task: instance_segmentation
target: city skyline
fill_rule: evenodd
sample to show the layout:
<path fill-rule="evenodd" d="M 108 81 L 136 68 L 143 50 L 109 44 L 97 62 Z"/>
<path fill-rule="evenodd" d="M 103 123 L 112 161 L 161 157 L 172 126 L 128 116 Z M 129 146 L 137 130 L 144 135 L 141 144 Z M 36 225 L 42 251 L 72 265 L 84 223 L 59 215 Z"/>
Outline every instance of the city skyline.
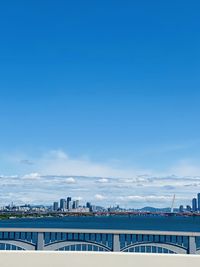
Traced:
<path fill-rule="evenodd" d="M 3 26 L 0 35 L 0 122 L 1 128 L 0 151 L 0 204 L 11 202 L 16 198 L 21 203 L 51 202 L 65 192 L 73 193 L 77 198 L 96 200 L 100 204 L 110 203 L 114 204 L 121 203 L 125 206 L 138 205 L 166 206 L 171 203 L 172 197 L 175 193 L 177 204 L 186 203 L 196 191 L 200 191 L 200 126 L 199 122 L 200 83 L 199 68 L 200 70 L 199 1 L 194 1 L 192 5 L 187 0 L 151 3 L 146 0 L 140 2 L 130 1 L 122 4 L 116 1 L 87 2 L 83 1 L 73 2 L 58 0 L 58 2 L 17 1 L 1 2 L 0 21 Z"/>
<path fill-rule="evenodd" d="M 158 208 L 162 208 L 171 207 L 173 200 L 175 197 L 174 207 L 178 208 L 181 205 L 188 205 L 192 206 L 192 200 L 198 191 L 196 190 L 192 191 L 188 183 L 188 176 L 181 186 L 186 189 L 185 191 L 181 190 L 181 194 L 176 193 L 174 198 L 174 191 L 173 185 L 169 186 L 169 182 L 173 180 L 179 181 L 181 177 L 164 177 L 160 178 L 152 177 L 148 177 L 148 181 L 142 177 L 138 177 L 131 179 L 124 180 L 124 179 L 92 177 L 44 177 L 40 177 L 32 174 L 23 178 L 24 183 L 23 187 L 16 181 L 19 181 L 19 177 L 10 177 L 12 186 L 15 184 L 15 193 L 4 192 L 0 197 L 1 201 L 0 206 L 4 206 L 13 202 L 19 205 L 29 204 L 36 205 L 40 204 L 45 205 L 49 205 L 55 201 L 55 199 L 59 199 L 67 195 L 73 195 L 73 199 L 79 200 L 81 202 L 95 202 L 95 205 L 107 207 L 119 205 L 124 208 L 142 208 L 146 206 L 150 206 Z M 162 192 L 158 191 L 160 190 L 157 183 L 157 179 L 159 179 L 166 182 L 162 186 Z M 34 183 L 40 188 L 40 194 L 32 190 Z M 147 195 L 150 186 L 150 190 L 157 191 L 157 194 Z M 90 184 L 89 188 L 93 188 L 93 191 L 89 191 L 88 186 Z M 119 193 L 124 188 L 124 194 Z M 8 180 L 8 177 L 4 177 L 5 180 Z M 143 193 L 147 190 L 146 195 Z M 196 203 L 199 207 L 199 202 Z M 23 188 L 23 193 L 21 193 L 22 189 Z M 51 180 L 51 184 L 47 184 L 50 182 Z M 167 190 L 168 194 L 165 193 Z"/>
<path fill-rule="evenodd" d="M 39 213 L 42 212 L 52 212 L 50 211 L 62 213 L 69 212 L 81 213 L 96 212 L 113 212 L 136 211 L 144 211 L 142 212 L 148 211 L 153 213 L 156 212 L 160 212 L 164 214 L 165 212 L 172 213 L 192 213 L 197 214 L 195 213 L 200 213 L 200 193 L 197 193 L 196 196 L 191 199 L 189 204 L 188 202 L 185 207 L 182 203 L 179 207 L 175 206 L 175 200 L 176 196 L 174 194 L 172 201 L 171 206 L 161 207 L 160 208 L 151 206 L 147 206 L 138 208 L 137 206 L 127 207 L 120 206 L 120 204 L 114 205 L 100 206 L 93 202 L 92 203 L 86 200 L 84 201 L 80 199 L 73 198 L 72 196 L 68 196 L 64 199 L 63 197 L 58 200 L 54 201 L 53 204 L 45 205 L 39 204 L 32 205 L 28 203 L 21 205 L 16 205 L 13 201 L 11 204 L 0 207 L 0 211 L 5 212 L 29 212 L 34 211 Z"/>

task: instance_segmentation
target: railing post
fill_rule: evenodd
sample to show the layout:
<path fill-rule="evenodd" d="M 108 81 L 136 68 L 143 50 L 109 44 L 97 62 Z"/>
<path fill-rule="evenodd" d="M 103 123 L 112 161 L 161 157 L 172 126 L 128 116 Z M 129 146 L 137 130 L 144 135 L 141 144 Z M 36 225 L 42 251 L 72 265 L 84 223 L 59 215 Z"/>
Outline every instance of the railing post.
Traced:
<path fill-rule="evenodd" d="M 114 234 L 113 237 L 113 251 L 115 252 L 119 252 L 120 250 L 120 238 L 119 234 Z"/>
<path fill-rule="evenodd" d="M 189 243 L 188 254 L 196 254 L 196 240 L 195 236 L 189 236 Z"/>
<path fill-rule="evenodd" d="M 44 233 L 42 232 L 38 232 L 37 238 L 36 249 L 37 250 L 43 250 L 44 248 Z"/>

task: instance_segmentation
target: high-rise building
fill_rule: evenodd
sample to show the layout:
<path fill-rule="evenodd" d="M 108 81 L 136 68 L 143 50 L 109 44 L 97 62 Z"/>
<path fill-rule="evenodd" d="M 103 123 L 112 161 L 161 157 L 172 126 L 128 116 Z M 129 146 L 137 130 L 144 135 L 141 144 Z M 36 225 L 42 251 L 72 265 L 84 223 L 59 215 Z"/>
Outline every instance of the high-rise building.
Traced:
<path fill-rule="evenodd" d="M 76 205 L 75 203 L 77 209 L 79 206 L 79 200 L 77 200 L 75 201 Z"/>
<path fill-rule="evenodd" d="M 183 205 L 180 205 L 179 210 L 180 213 L 184 212 L 184 208 Z"/>
<path fill-rule="evenodd" d="M 87 202 L 86 205 L 87 208 L 90 208 L 91 204 L 90 202 Z"/>
<path fill-rule="evenodd" d="M 194 198 L 192 200 L 192 211 L 195 212 L 197 211 L 197 200 L 198 199 Z"/>
<path fill-rule="evenodd" d="M 86 208 L 89 208 L 90 213 L 92 210 L 92 206 L 90 202 L 87 202 L 86 204 Z"/>
<path fill-rule="evenodd" d="M 76 207 L 76 202 L 74 200 L 72 204 L 72 209 L 75 209 Z"/>
<path fill-rule="evenodd" d="M 199 212 L 200 210 L 200 193 L 198 193 L 197 196 L 198 210 Z"/>
<path fill-rule="evenodd" d="M 79 206 L 79 200 L 74 200 L 76 201 L 73 201 L 72 207 L 73 209 L 77 209 Z"/>
<path fill-rule="evenodd" d="M 94 205 L 92 205 L 90 211 L 92 212 L 96 212 L 96 206 Z"/>
<path fill-rule="evenodd" d="M 68 210 L 71 209 L 71 202 L 72 198 L 71 197 L 67 197 L 67 208 Z"/>
<path fill-rule="evenodd" d="M 58 202 L 54 202 L 53 205 L 53 211 L 57 211 L 59 207 Z"/>
<path fill-rule="evenodd" d="M 64 199 L 60 199 L 60 210 L 62 211 L 66 210 L 66 200 Z"/>
<path fill-rule="evenodd" d="M 191 212 L 192 209 L 190 205 L 187 205 L 186 208 L 187 211 L 190 212 Z"/>

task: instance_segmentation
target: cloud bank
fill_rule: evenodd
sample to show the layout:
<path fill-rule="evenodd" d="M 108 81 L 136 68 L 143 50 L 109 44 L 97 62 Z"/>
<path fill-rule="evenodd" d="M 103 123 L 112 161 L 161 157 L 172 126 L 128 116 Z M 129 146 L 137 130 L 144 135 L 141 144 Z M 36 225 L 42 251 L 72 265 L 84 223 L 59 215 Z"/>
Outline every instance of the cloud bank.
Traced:
<path fill-rule="evenodd" d="M 191 198 L 195 196 L 197 192 L 200 192 L 200 169 L 192 165 L 191 161 L 181 161 L 167 172 L 162 175 L 151 170 L 136 168 L 123 169 L 119 165 L 106 163 L 95 163 L 86 157 L 72 158 L 61 150 L 53 150 L 36 158 L 17 156 L 12 157 L 12 168 L 18 170 L 18 175 L 0 175 L 0 205 L 2 206 L 13 202 L 17 204 L 23 204 L 27 203 L 36 204 L 50 204 L 54 201 L 64 197 L 71 196 L 75 199 L 80 199 L 83 205 L 87 201 L 104 206 L 110 206 L 119 204 L 123 207 L 130 207 L 137 208 L 149 205 L 160 207 L 166 207 L 171 205 L 173 194 L 176 194 L 176 200 L 175 205 L 186 204 L 190 204 Z M 170 174 L 175 173 L 175 175 Z"/>

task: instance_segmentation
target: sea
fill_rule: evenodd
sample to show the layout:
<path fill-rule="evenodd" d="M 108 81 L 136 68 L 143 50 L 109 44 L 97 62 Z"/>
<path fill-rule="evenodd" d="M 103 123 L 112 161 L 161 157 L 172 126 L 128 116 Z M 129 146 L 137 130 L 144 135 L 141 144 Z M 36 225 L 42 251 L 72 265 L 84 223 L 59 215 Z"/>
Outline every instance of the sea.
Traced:
<path fill-rule="evenodd" d="M 103 229 L 126 230 L 142 230 L 173 231 L 200 232 L 200 216 L 191 216 L 187 217 L 181 216 L 93 216 L 89 217 L 75 216 L 68 216 L 64 217 L 32 218 L 9 219 L 7 220 L 0 220 L 0 228 L 5 227 L 30 228 L 62 228 L 71 229 L 69 228 L 78 229 Z"/>

